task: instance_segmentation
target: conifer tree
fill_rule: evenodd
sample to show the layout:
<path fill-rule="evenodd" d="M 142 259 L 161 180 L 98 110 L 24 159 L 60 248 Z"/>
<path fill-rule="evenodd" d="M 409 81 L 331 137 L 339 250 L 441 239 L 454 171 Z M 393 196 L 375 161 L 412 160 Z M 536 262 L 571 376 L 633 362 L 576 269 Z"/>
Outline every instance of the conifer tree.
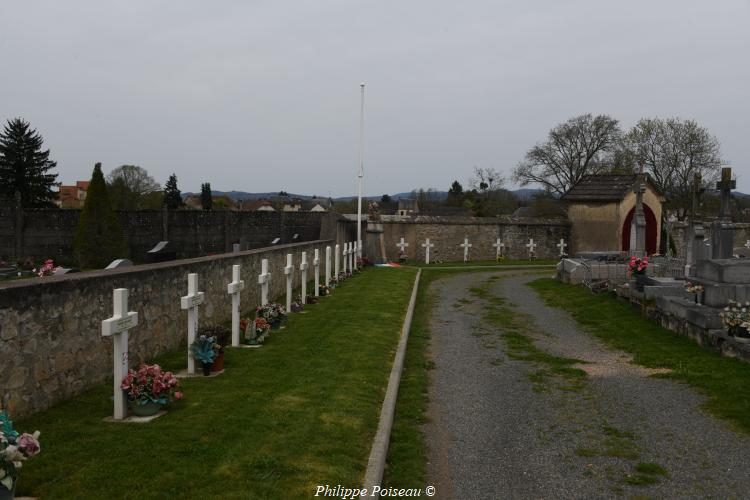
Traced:
<path fill-rule="evenodd" d="M 20 118 L 16 118 L 8 121 L 0 135 L 0 196 L 14 197 L 16 192 L 20 192 L 22 205 L 26 207 L 40 207 L 51 206 L 56 194 L 51 188 L 56 185 L 57 174 L 48 172 L 56 166 L 56 162 L 49 160 L 49 150 L 42 151 L 43 138 L 35 129 L 31 129 L 29 123 Z"/>
<path fill-rule="evenodd" d="M 100 163 L 96 163 L 81 213 L 73 244 L 74 255 L 80 267 L 89 268 L 103 268 L 113 260 L 125 257 L 126 252 L 124 235 L 116 215 L 112 209 Z"/>
<path fill-rule="evenodd" d="M 213 201 L 211 188 L 210 183 L 203 183 L 201 186 L 201 203 L 203 210 L 212 210 L 213 206 Z"/>
<path fill-rule="evenodd" d="M 165 185 L 164 192 L 164 203 L 168 208 L 173 210 L 177 209 L 183 205 L 181 194 L 181 192 L 178 188 L 176 175 L 173 173 L 169 178 Z"/>

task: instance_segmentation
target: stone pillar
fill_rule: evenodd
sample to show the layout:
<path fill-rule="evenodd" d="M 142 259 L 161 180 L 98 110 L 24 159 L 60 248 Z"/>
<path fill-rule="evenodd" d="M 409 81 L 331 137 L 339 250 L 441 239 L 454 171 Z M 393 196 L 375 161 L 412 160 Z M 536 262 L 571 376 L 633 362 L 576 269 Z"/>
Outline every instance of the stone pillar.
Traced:
<path fill-rule="evenodd" d="M 732 257 L 733 253 L 733 229 L 731 223 L 731 210 L 730 206 L 731 198 L 731 190 L 736 187 L 736 181 L 732 180 L 732 175 L 731 168 L 722 168 L 722 174 L 721 181 L 716 183 L 716 188 L 721 191 L 721 206 L 718 220 L 712 223 L 711 239 L 712 247 L 711 251 L 713 259 L 727 259 Z"/>

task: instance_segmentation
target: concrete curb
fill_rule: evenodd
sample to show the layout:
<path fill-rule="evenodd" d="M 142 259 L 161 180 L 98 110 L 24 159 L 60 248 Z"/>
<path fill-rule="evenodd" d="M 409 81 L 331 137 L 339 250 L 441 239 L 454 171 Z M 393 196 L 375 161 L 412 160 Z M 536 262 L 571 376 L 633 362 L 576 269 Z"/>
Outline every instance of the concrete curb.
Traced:
<path fill-rule="evenodd" d="M 377 431 L 373 443 L 367 466 L 363 488 L 368 494 L 363 495 L 359 498 L 372 498 L 373 486 L 381 486 L 394 416 L 398 392 L 409 334 L 422 270 L 420 269 L 416 276 L 409 304 L 402 328 L 399 342 L 392 368 L 386 393 L 382 407 Z"/>

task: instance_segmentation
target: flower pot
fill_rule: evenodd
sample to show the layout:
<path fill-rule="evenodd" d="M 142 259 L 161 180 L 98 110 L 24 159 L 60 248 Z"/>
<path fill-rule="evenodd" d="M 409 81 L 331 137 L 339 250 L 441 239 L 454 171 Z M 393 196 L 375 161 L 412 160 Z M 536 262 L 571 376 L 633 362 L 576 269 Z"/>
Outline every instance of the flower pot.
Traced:
<path fill-rule="evenodd" d="M 218 372 L 224 369 L 224 360 L 225 354 L 223 349 L 221 350 L 220 350 L 213 363 L 211 366 L 211 371 L 214 372 Z"/>
<path fill-rule="evenodd" d="M 10 490 L 6 489 L 3 485 L 0 485 L 0 500 L 13 500 L 15 496 L 15 492 L 17 480 L 13 480 L 12 485 Z"/>
<path fill-rule="evenodd" d="M 133 401 L 135 402 L 131 402 L 131 407 L 132 413 L 136 416 L 150 416 L 154 415 L 160 411 L 163 405 L 151 401 L 141 404 L 137 401 Z"/>
<path fill-rule="evenodd" d="M 212 363 L 208 363 L 202 362 L 202 367 L 203 375 L 205 376 L 209 376 L 211 372 Z"/>
<path fill-rule="evenodd" d="M 639 292 L 643 292 L 644 290 L 644 285 L 648 283 L 648 279 L 646 275 L 644 274 L 637 274 L 635 275 L 636 281 L 636 288 Z"/>

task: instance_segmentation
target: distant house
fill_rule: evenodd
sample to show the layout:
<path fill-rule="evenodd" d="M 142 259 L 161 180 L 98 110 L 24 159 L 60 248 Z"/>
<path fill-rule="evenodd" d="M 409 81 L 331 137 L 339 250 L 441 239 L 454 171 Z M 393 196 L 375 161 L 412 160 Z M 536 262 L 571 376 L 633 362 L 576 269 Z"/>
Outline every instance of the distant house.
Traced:
<path fill-rule="evenodd" d="M 312 198 L 314 199 L 304 201 L 302 205 L 302 210 L 306 211 L 317 212 L 326 212 L 330 211 L 332 204 L 332 200 L 325 198 Z"/>
<path fill-rule="evenodd" d="M 631 228 L 636 202 L 635 190 L 639 183 L 639 175 L 607 174 L 585 176 L 561 198 L 567 206 L 567 214 L 571 224 L 571 247 L 572 252 L 595 251 L 627 251 L 630 247 Z M 646 224 L 646 250 L 650 255 L 658 252 L 661 229 L 662 206 L 664 198 L 648 175 L 644 176 L 645 191 L 643 197 L 643 206 Z"/>
<path fill-rule="evenodd" d="M 235 210 L 238 208 L 236 203 L 233 199 L 226 195 L 212 196 L 214 210 Z M 185 205 L 190 208 L 201 210 L 203 209 L 200 195 L 188 195 L 183 200 Z"/>
<path fill-rule="evenodd" d="M 264 199 L 246 199 L 238 202 L 238 209 L 244 211 L 263 211 L 272 212 L 276 211 L 271 201 Z"/>
<path fill-rule="evenodd" d="M 399 199 L 397 215 L 402 216 L 410 216 L 415 215 L 419 213 L 419 205 L 416 199 Z"/>
<path fill-rule="evenodd" d="M 77 181 L 75 185 L 61 185 L 59 188 L 58 196 L 54 203 L 61 208 L 82 208 L 90 182 L 88 181 Z"/>

